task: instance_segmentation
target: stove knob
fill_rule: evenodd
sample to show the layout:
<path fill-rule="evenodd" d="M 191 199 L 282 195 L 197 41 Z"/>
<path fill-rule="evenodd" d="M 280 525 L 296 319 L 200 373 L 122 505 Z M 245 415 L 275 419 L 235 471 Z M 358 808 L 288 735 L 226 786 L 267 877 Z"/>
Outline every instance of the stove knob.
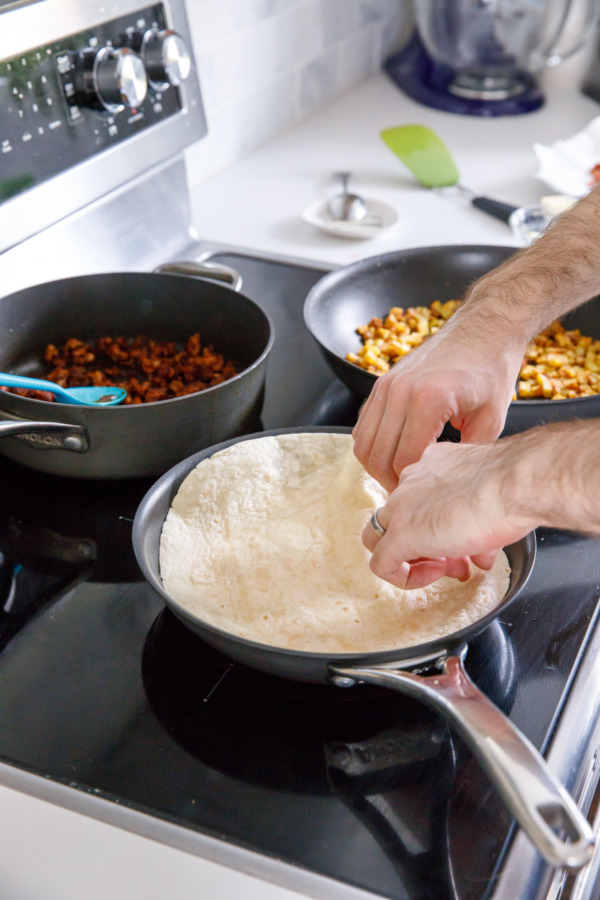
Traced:
<path fill-rule="evenodd" d="M 104 48 L 85 50 L 81 55 L 81 64 L 76 67 L 75 82 L 79 100 L 84 105 L 111 112 L 118 112 L 126 106 L 136 110 L 143 101 L 147 92 L 147 80 L 144 64 L 139 55 L 129 48 L 102 47 Z"/>
<path fill-rule="evenodd" d="M 191 55 L 183 38 L 174 31 L 151 29 L 140 36 L 140 46 L 139 51 L 144 63 L 150 86 L 157 90 L 164 90 L 171 85 L 178 86 L 189 77 L 191 69 Z"/>

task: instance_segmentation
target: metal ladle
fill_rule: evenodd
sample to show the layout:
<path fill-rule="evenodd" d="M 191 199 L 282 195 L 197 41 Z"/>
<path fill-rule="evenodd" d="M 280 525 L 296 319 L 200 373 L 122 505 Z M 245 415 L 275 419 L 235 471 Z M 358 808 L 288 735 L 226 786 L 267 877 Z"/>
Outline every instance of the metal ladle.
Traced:
<path fill-rule="evenodd" d="M 342 192 L 330 198 L 327 204 L 328 211 L 332 219 L 339 222 L 346 222 L 377 226 L 381 225 L 381 217 L 369 214 L 365 200 L 359 195 L 349 192 L 348 183 L 352 172 L 340 172 L 335 174 L 342 184 Z"/>

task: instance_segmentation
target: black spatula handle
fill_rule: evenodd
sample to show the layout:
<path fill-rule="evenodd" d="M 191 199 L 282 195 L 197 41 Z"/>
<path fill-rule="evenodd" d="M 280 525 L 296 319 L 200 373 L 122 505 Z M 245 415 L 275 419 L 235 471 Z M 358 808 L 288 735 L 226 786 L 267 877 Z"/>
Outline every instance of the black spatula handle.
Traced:
<path fill-rule="evenodd" d="M 518 207 L 483 196 L 474 196 L 471 200 L 472 205 L 478 209 L 489 214 L 498 219 L 508 224 L 510 216 Z"/>

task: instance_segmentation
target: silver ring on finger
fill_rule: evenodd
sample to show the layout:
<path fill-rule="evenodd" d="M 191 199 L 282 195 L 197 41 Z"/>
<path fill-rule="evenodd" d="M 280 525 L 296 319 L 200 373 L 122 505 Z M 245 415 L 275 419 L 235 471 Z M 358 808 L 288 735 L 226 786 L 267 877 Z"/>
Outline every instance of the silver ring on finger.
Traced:
<path fill-rule="evenodd" d="M 377 513 L 379 512 L 376 508 L 372 514 L 370 518 L 370 524 L 373 530 L 379 538 L 383 537 L 386 533 L 386 529 L 380 524 Z"/>

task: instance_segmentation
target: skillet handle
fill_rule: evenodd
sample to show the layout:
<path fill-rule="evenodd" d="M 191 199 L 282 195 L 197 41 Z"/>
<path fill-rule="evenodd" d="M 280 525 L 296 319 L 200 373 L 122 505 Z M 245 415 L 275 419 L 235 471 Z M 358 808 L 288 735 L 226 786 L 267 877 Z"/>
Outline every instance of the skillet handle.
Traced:
<path fill-rule="evenodd" d="M 200 262 L 183 261 L 163 264 L 154 270 L 154 274 L 172 274 L 183 275 L 226 283 L 236 292 L 240 292 L 242 287 L 242 276 L 233 268 L 222 264 L 209 261 Z"/>
<path fill-rule="evenodd" d="M 538 751 L 510 721 L 472 682 L 464 669 L 463 658 L 466 648 L 462 648 L 459 655 L 449 656 L 444 660 L 441 674 L 423 676 L 397 668 L 373 667 L 329 668 L 334 675 L 384 686 L 420 700 L 450 720 L 485 770 L 505 803 L 547 862 L 556 867 L 580 868 L 590 861 L 594 847 L 594 837 L 591 827 L 570 796 L 557 780 Z M 565 840 L 558 833 L 559 829 L 565 834 Z"/>
<path fill-rule="evenodd" d="M 35 449 L 46 450 L 59 449 L 82 453 L 86 452 L 90 446 L 87 430 L 84 426 L 63 423 L 26 420 L 21 420 L 0 421 L 0 437 L 20 437 Z"/>

